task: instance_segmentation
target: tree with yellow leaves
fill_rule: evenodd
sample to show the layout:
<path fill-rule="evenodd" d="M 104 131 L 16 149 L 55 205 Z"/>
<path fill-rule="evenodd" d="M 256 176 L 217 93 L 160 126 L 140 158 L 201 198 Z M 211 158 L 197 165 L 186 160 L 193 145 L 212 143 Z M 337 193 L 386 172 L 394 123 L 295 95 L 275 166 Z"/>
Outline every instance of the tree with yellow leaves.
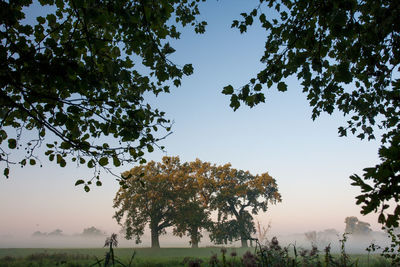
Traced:
<path fill-rule="evenodd" d="M 175 189 L 175 181 L 179 180 L 182 176 L 186 175 L 181 169 L 180 161 L 178 157 L 164 157 L 161 163 L 157 163 L 152 161 L 145 165 L 139 165 L 122 174 L 126 179 L 126 184 L 119 189 L 114 200 L 114 208 L 118 209 L 114 216 L 118 223 L 123 226 L 125 232 L 125 236 L 128 240 L 135 236 L 136 244 L 141 242 L 141 237 L 144 233 L 145 226 L 149 224 L 151 235 L 151 248 L 160 248 L 159 240 L 159 236 L 166 233 L 166 228 L 171 226 L 176 213 L 174 205 L 175 200 L 180 191 Z"/>
<path fill-rule="evenodd" d="M 254 176 L 248 172 L 231 168 L 230 164 L 219 166 L 198 160 L 187 163 L 181 163 L 178 157 L 164 157 L 160 163 L 152 161 L 145 165 L 138 166 L 122 174 L 127 182 L 121 186 L 114 200 L 114 208 L 118 209 L 113 217 L 125 228 L 127 240 L 135 237 L 137 243 L 141 242 L 140 238 L 143 234 L 145 226 L 149 225 L 151 233 L 151 247 L 156 248 L 160 247 L 159 236 L 166 233 L 166 227 L 173 227 L 173 233 L 181 237 L 185 235 L 189 236 L 192 247 L 197 247 L 202 236 L 201 229 L 208 229 L 211 233 L 210 238 L 218 244 L 240 238 L 243 246 L 247 246 L 247 241 L 251 234 L 255 232 L 252 214 L 257 214 L 260 210 L 267 211 L 268 202 L 274 203 L 281 200 L 275 180 L 266 173 Z M 218 222 L 212 222 L 210 216 L 212 211 L 218 211 Z"/>
<path fill-rule="evenodd" d="M 199 160 L 189 163 L 181 163 L 178 157 L 164 157 L 160 163 L 152 161 L 145 165 L 138 166 L 122 174 L 127 181 L 125 186 L 121 186 L 114 200 L 114 208 L 118 209 L 114 216 L 118 222 L 124 227 L 127 240 L 135 236 L 137 244 L 142 241 L 140 239 L 144 232 L 145 225 L 149 224 L 151 235 L 151 245 L 154 249 L 160 247 L 159 240 L 159 235 L 166 233 L 166 227 L 173 227 L 173 233 L 181 237 L 186 234 L 190 237 L 192 247 L 197 247 L 201 237 L 201 230 L 210 224 L 210 212 L 208 209 L 208 201 L 212 192 L 210 188 L 211 174 L 212 167 L 210 163 L 204 163 Z"/>
<path fill-rule="evenodd" d="M 177 211 L 174 220 L 174 234 L 181 237 L 186 234 L 190 237 L 191 246 L 194 248 L 198 248 L 198 243 L 202 237 L 201 230 L 205 228 L 208 229 L 211 224 L 209 204 L 210 198 L 214 191 L 214 174 L 215 166 L 208 162 L 203 162 L 197 159 L 195 161 L 187 163 L 185 166 L 187 174 L 184 181 L 181 180 L 181 192 L 178 197 L 175 206 Z"/>

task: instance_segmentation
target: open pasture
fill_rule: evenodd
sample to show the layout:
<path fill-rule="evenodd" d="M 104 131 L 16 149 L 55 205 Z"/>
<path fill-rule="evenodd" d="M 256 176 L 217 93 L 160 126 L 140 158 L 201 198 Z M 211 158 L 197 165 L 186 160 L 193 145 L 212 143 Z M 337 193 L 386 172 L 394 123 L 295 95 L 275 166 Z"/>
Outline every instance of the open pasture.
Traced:
<path fill-rule="evenodd" d="M 134 249 L 130 248 L 116 248 L 114 251 L 116 258 L 128 267 L 133 252 L 135 252 L 135 256 L 131 266 L 155 266 L 159 267 L 186 266 L 242 266 L 242 259 L 244 254 L 248 251 L 254 253 L 254 248 L 226 248 L 225 259 L 225 265 L 220 247 L 206 247 L 204 248 L 163 248 L 159 249 L 141 248 Z M 95 248 L 75 249 L 56 249 L 34 248 L 20 248 L 16 249 L 0 249 L 0 267 L 35 266 L 67 266 L 71 267 L 86 266 L 103 266 L 103 262 L 101 265 L 94 265 L 98 259 L 103 259 L 108 250 L 106 248 L 102 249 Z M 389 262 L 377 255 L 358 254 L 360 255 L 350 255 L 350 262 L 354 264 L 348 266 L 369 267 L 377 267 L 390 266 Z M 212 265 L 211 260 L 213 255 L 217 255 L 217 259 Z M 324 255 L 322 251 L 320 255 L 322 263 Z M 339 254 L 332 257 L 339 258 Z M 116 266 L 124 266 L 117 263 Z M 200 263 L 200 265 L 193 265 L 196 263 Z"/>

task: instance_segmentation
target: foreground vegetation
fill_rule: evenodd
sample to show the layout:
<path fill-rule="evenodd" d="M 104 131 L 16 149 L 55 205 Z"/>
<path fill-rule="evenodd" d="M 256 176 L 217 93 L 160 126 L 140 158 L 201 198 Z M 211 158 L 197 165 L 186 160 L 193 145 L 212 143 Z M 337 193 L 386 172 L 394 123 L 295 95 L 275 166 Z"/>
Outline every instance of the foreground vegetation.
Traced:
<path fill-rule="evenodd" d="M 330 267 L 399 266 L 400 261 L 398 253 L 393 253 L 395 247 L 392 246 L 392 250 L 384 249 L 380 256 L 374 253 L 379 249 L 377 245 L 371 244 L 366 250 L 368 254 L 350 256 L 346 252 L 345 247 L 347 239 L 347 234 L 343 234 L 340 240 L 340 254 L 335 255 L 331 254 L 331 244 L 327 245 L 322 252 L 312 242 L 310 250 L 291 244 L 283 248 L 276 237 L 266 241 L 265 245 L 261 245 L 258 239 L 252 239 L 256 244 L 255 248 L 215 247 L 197 248 L 163 248 L 115 249 L 118 245 L 117 235 L 113 234 L 107 237 L 103 249 L 0 249 L 0 267 L 33 266 L 68 266 L 72 267 L 85 266 L 120 266 L 124 267 L 139 266 L 188 266 L 192 267 L 199 266 L 225 267 L 232 266 L 257 267 L 283 267 L 288 266 L 311 267 Z"/>

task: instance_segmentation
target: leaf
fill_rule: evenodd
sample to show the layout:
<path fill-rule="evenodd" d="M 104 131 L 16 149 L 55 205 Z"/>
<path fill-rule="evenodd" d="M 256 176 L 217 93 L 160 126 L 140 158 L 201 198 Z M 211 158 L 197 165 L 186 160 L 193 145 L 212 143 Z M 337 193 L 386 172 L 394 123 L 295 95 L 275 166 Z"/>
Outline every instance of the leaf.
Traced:
<path fill-rule="evenodd" d="M 266 21 L 266 16 L 263 12 L 261 15 L 260 13 L 259 19 L 262 24 L 264 24 Z"/>
<path fill-rule="evenodd" d="M 113 159 L 113 163 L 115 167 L 119 167 L 121 164 L 121 163 L 118 157 L 114 156 Z"/>
<path fill-rule="evenodd" d="M 87 192 L 91 191 L 90 190 L 90 187 L 87 185 L 84 186 L 84 191 Z"/>
<path fill-rule="evenodd" d="M 227 86 L 225 86 L 222 91 L 222 93 L 226 95 L 230 95 L 233 94 L 234 90 L 233 86 L 229 85 Z"/>
<path fill-rule="evenodd" d="M 125 180 L 130 179 L 133 175 L 130 173 L 126 175 L 122 175 L 121 178 Z"/>
<path fill-rule="evenodd" d="M 57 164 L 61 164 L 61 163 L 63 159 L 63 157 L 59 154 L 56 155 L 56 160 Z"/>
<path fill-rule="evenodd" d="M 16 140 L 11 138 L 12 139 L 8 139 L 8 147 L 11 149 L 15 149 L 16 147 Z"/>
<path fill-rule="evenodd" d="M 102 182 L 100 181 L 96 181 L 96 186 L 102 186 Z"/>
<path fill-rule="evenodd" d="M 65 167 L 66 165 L 66 161 L 63 159 L 61 160 L 59 165 L 62 167 Z"/>
<path fill-rule="evenodd" d="M 44 24 L 45 22 L 45 18 L 40 16 L 35 19 L 41 24 Z"/>
<path fill-rule="evenodd" d="M 246 26 L 247 25 L 252 25 L 253 23 L 253 17 L 251 16 L 247 16 L 245 19 Z"/>
<path fill-rule="evenodd" d="M 35 165 L 36 163 L 35 159 L 30 159 L 29 161 L 30 165 Z"/>
<path fill-rule="evenodd" d="M 395 215 L 400 216 L 400 205 L 397 205 L 394 212 Z"/>
<path fill-rule="evenodd" d="M 378 218 L 378 222 L 382 224 L 384 224 L 386 220 L 385 217 L 386 216 L 382 213 L 381 213 Z"/>
<path fill-rule="evenodd" d="M 9 168 L 5 168 L 3 172 L 4 176 L 7 178 L 9 178 Z"/>
<path fill-rule="evenodd" d="M 40 137 L 44 137 L 46 133 L 45 130 L 45 128 L 42 128 L 39 132 Z"/>
<path fill-rule="evenodd" d="M 262 88 L 261 84 L 257 83 L 254 87 L 254 89 L 253 87 L 254 91 L 261 91 L 262 89 Z"/>
<path fill-rule="evenodd" d="M 239 21 L 237 20 L 233 20 L 232 25 L 231 23 L 231 28 L 238 27 L 239 23 Z"/>
<path fill-rule="evenodd" d="M 352 82 L 353 78 L 352 75 L 349 70 L 349 66 L 348 62 L 343 62 L 339 64 L 337 70 L 335 77 L 335 79 L 339 81 L 339 82 L 343 82 L 347 84 L 351 82 Z"/>
<path fill-rule="evenodd" d="M 154 150 L 154 148 L 150 145 L 148 143 L 147 148 L 149 153 L 153 152 Z"/>
<path fill-rule="evenodd" d="M 60 148 L 66 150 L 66 149 L 70 149 L 72 147 L 70 143 L 66 142 L 62 142 L 60 145 Z"/>
<path fill-rule="evenodd" d="M 100 166 L 104 166 L 108 165 L 109 161 L 108 163 L 108 158 L 106 157 L 102 157 L 99 161 Z"/>
<path fill-rule="evenodd" d="M 181 81 L 179 79 L 175 79 L 173 82 L 176 87 L 179 87 L 181 85 Z"/>
<path fill-rule="evenodd" d="M 77 186 L 81 184 L 84 184 L 84 180 L 80 179 L 81 180 L 77 180 L 75 184 L 75 186 Z"/>
<path fill-rule="evenodd" d="M 53 14 L 48 14 L 47 17 L 46 16 L 49 26 L 54 27 L 54 25 L 56 22 L 56 16 Z"/>
<path fill-rule="evenodd" d="M 230 101 L 231 100 L 230 106 L 234 109 L 235 112 L 240 106 L 240 103 L 238 99 L 238 96 L 234 94 L 231 97 Z"/>
<path fill-rule="evenodd" d="M 277 86 L 277 87 L 279 91 L 283 92 L 287 91 L 287 87 L 286 83 L 282 82 L 279 82 Z"/>
<path fill-rule="evenodd" d="M 0 143 L 1 145 L 2 141 L 6 139 L 7 138 L 7 134 L 4 130 L 0 129 Z"/>
<path fill-rule="evenodd" d="M 189 75 L 193 74 L 193 66 L 191 64 L 188 64 L 184 65 L 184 66 L 182 70 L 185 75 Z"/>

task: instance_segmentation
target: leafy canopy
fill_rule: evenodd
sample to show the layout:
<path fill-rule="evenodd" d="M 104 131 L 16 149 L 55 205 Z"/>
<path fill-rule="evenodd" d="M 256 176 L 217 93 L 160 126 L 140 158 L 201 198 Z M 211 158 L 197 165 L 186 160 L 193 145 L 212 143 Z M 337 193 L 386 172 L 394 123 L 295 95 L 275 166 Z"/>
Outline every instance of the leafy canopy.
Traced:
<path fill-rule="evenodd" d="M 196 22 L 199 0 L 122 1 L 76 0 L 65 1 L 39 0 L 43 15 L 35 17 L 30 11 L 32 0 L 0 1 L 0 161 L 5 163 L 4 174 L 8 178 L 11 164 L 34 165 L 40 160 L 35 150 L 44 142 L 47 148 L 44 155 L 64 168 L 69 160 L 94 169 L 96 179 L 100 169 L 138 160 L 142 162 L 145 151 L 152 152 L 154 145 L 170 131 L 171 124 L 162 112 L 144 103 L 144 93 L 158 94 L 169 91 L 171 85 L 179 86 L 184 75 L 190 75 L 194 69 L 190 64 L 179 66 L 168 60 L 168 55 L 174 52 L 167 40 L 180 38 L 177 25 L 193 25 L 198 33 L 204 32 L 205 22 Z M 231 96 L 231 106 L 235 111 L 243 103 L 251 107 L 266 101 L 262 88 L 276 86 L 279 91 L 287 91 L 286 77 L 297 75 L 313 109 L 312 118 L 316 118 L 323 112 L 331 113 L 336 109 L 349 117 L 347 125 L 339 128 L 339 134 L 345 137 L 349 131 L 361 139 L 374 139 L 377 127 L 382 129 L 380 156 L 383 162 L 364 170 L 363 177 L 352 175 L 353 185 L 361 188 L 362 194 L 356 198 L 364 214 L 380 210 L 379 221 L 389 226 L 397 226 L 400 219 L 400 205 L 389 206 L 389 201 L 399 202 L 400 152 L 400 86 L 399 71 L 400 49 L 400 2 L 396 0 L 372 1 L 343 0 L 333 1 L 300 0 L 295 2 L 288 0 L 260 0 L 260 4 L 249 13 L 242 13 L 242 19 L 233 21 L 232 27 L 244 33 L 257 19 L 267 33 L 264 55 L 260 59 L 266 66 L 241 88 L 225 87 L 222 92 Z M 160 128 L 166 131 L 160 137 L 153 136 Z M 112 137 L 115 142 L 102 142 L 106 136 Z M 15 149 L 24 149 L 28 153 L 15 153 Z M 84 187 L 89 191 L 90 180 Z M 76 184 L 84 184 L 84 180 L 78 180 Z"/>
<path fill-rule="evenodd" d="M 8 178 L 11 165 L 35 165 L 40 160 L 36 149 L 44 143 L 47 148 L 44 155 L 51 161 L 56 161 L 59 166 L 65 167 L 68 160 L 95 169 L 95 178 L 98 178 L 99 169 L 135 161 L 144 162 L 143 156 L 145 151 L 152 152 L 154 145 L 170 131 L 171 124 L 164 113 L 145 103 L 144 94 L 149 93 L 157 95 L 162 92 L 169 92 L 171 85 L 179 86 L 183 76 L 192 74 L 193 69 L 190 64 L 179 66 L 169 60 L 167 56 L 175 51 L 167 41 L 179 38 L 178 25 L 192 25 L 197 33 L 204 33 L 206 22 L 196 22 L 199 0 L 182 1 L 178 0 L 144 1 L 73 0 L 67 1 L 41 0 L 32 4 L 32 0 L 0 1 L 0 161 L 5 163 L 4 174 Z M 166 130 L 158 137 L 154 135 L 160 128 Z M 16 149 L 26 150 L 24 154 L 16 153 Z M 35 17 L 33 10 L 43 14 Z M 84 190 L 90 190 L 87 183 Z M 76 184 L 84 184 L 83 179 Z M 97 185 L 102 185 L 98 179 Z"/>
<path fill-rule="evenodd" d="M 114 217 L 123 228 L 127 239 L 135 238 L 136 242 L 140 242 L 146 225 L 150 227 L 152 238 L 152 247 L 159 247 L 158 236 L 164 233 L 166 227 L 173 227 L 173 233 L 181 237 L 186 234 L 190 237 L 192 246 L 196 247 L 202 236 L 201 231 L 205 229 L 211 232 L 210 238 L 218 244 L 240 238 L 246 242 L 254 231 L 254 223 L 252 215 L 261 211 L 266 213 L 269 203 L 274 204 L 281 201 L 281 199 L 275 179 L 266 173 L 259 175 L 253 175 L 246 171 L 233 169 L 229 163 L 221 166 L 198 160 L 181 163 L 179 157 L 163 157 L 162 162 L 157 163 L 153 161 L 133 168 L 122 175 L 129 180 L 118 191 L 114 200 L 114 207 L 116 211 Z M 209 215 L 215 211 L 218 215 L 218 221 L 213 223 Z"/>
<path fill-rule="evenodd" d="M 126 183 L 120 188 L 115 197 L 113 207 L 117 209 L 114 216 L 118 223 L 122 225 L 127 239 L 131 239 L 134 237 L 137 243 L 141 243 L 141 237 L 144 233 L 145 226 L 149 224 L 153 235 L 158 236 L 165 233 L 165 228 L 172 226 L 172 222 L 176 216 L 175 202 L 184 191 L 179 190 L 180 181 L 186 173 L 182 171 L 179 157 L 164 157 L 162 162 L 157 163 L 153 161 L 137 166 L 122 174 L 124 177 L 129 178 Z M 160 246 L 157 244 L 152 244 L 152 246 Z"/>
<path fill-rule="evenodd" d="M 214 175 L 215 166 L 208 162 L 203 162 L 197 158 L 195 161 L 182 164 L 181 168 L 185 174 L 180 175 L 179 179 L 176 184 L 175 189 L 180 193 L 173 203 L 176 211 L 173 222 L 174 226 L 173 233 L 178 236 L 181 237 L 185 235 L 189 236 L 192 247 L 198 247 L 198 243 L 203 235 L 201 232 L 204 229 L 209 229 L 211 222 L 211 211 L 209 205 L 210 198 L 214 191 Z"/>
<path fill-rule="evenodd" d="M 253 219 L 252 214 L 258 214 L 259 211 L 266 212 L 268 207 L 268 203 L 275 204 L 281 201 L 281 198 L 276 181 L 267 172 L 260 175 L 254 175 L 247 171 L 239 170 L 232 168 L 230 164 L 225 165 L 216 167 L 214 178 L 215 192 L 210 203 L 210 209 L 217 210 L 218 216 L 218 220 L 214 225 L 210 238 L 217 243 L 224 243 L 238 239 L 242 239 L 242 246 L 246 246 L 248 240 L 255 231 L 255 225 Z"/>
<path fill-rule="evenodd" d="M 384 133 L 381 137 L 382 147 L 379 152 L 382 162 L 374 167 L 365 169 L 363 179 L 357 175 L 351 176 L 352 184 L 361 188 L 362 194 L 357 197 L 357 204 L 362 204 L 362 213 L 367 214 L 373 211 L 380 212 L 379 221 L 389 226 L 397 226 L 400 219 L 399 191 L 400 185 L 400 81 L 399 77 L 400 51 L 400 1 L 394 0 L 377 1 L 367 0 L 359 1 L 355 0 L 323 1 L 307 0 L 291 1 L 260 0 L 260 5 L 248 13 L 242 13 L 242 19 L 233 21 L 232 27 L 239 29 L 242 34 L 257 19 L 267 33 L 264 53 L 260 60 L 266 66 L 246 84 L 236 89 L 229 85 L 221 92 L 232 97 L 230 106 L 236 111 L 242 103 L 251 107 L 266 101 L 263 89 L 275 86 L 282 92 L 288 89 L 285 79 L 290 76 L 296 75 L 312 108 L 312 119 L 316 118 L 323 112 L 331 113 L 336 109 L 349 117 L 347 125 L 339 128 L 339 134 L 345 137 L 349 131 L 361 139 L 375 139 L 376 129 L 382 129 Z M 391 214 L 389 200 L 394 202 Z"/>
<path fill-rule="evenodd" d="M 144 231 L 144 227 L 148 224 L 152 233 L 156 240 L 152 240 L 152 247 L 158 247 L 158 236 L 165 233 L 165 228 L 173 226 L 173 234 L 181 237 L 186 234 L 191 237 L 191 245 L 196 247 L 202 236 L 201 230 L 208 227 L 210 223 L 210 216 L 209 201 L 210 197 L 213 192 L 210 185 L 214 178 L 211 174 L 214 167 L 209 163 L 198 160 L 187 163 L 181 163 L 179 157 L 170 157 L 164 156 L 161 162 L 157 163 L 153 161 L 133 168 L 122 175 L 129 180 L 119 190 L 114 200 L 114 206 L 117 210 L 114 217 L 124 228 L 126 237 L 129 239 L 135 237 L 136 242 L 140 242 Z"/>

